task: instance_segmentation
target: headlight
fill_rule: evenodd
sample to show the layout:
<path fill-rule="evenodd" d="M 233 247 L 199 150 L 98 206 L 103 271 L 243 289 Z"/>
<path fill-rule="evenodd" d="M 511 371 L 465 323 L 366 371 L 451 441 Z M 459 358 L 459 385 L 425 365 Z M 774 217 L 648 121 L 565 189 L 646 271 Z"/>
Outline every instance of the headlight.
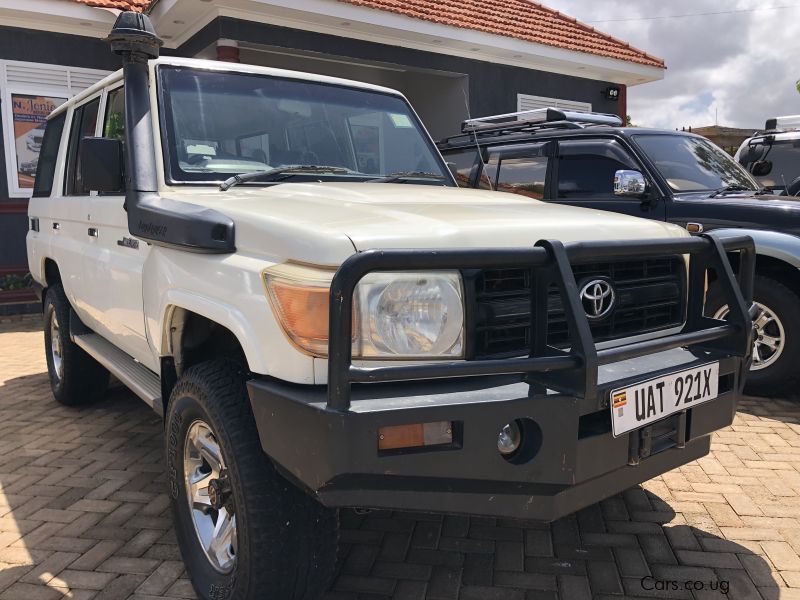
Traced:
<path fill-rule="evenodd" d="M 463 356 L 463 325 L 464 317 L 460 274 L 453 272 L 435 272 L 373 273 L 365 277 L 357 287 L 357 335 L 354 345 L 354 355 L 365 358 L 424 358 L 439 357 L 455 358 Z"/>
<path fill-rule="evenodd" d="M 352 354 L 354 358 L 402 359 L 459 358 L 463 356 L 463 325 L 464 317 L 461 278 L 457 272 L 447 271 L 411 272 L 373 273 L 361 280 L 354 294 Z M 264 275 L 268 295 L 278 320 L 291 341 L 303 350 L 315 356 L 327 357 L 329 288 L 333 272 L 296 265 L 285 264 L 267 270 Z"/>

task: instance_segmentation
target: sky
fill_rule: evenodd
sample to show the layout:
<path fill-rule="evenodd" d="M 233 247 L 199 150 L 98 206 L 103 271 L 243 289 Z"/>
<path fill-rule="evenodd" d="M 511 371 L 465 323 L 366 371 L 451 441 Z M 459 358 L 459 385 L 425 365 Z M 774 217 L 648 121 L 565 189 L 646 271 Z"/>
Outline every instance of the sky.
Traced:
<path fill-rule="evenodd" d="M 715 124 L 755 129 L 762 128 L 767 118 L 781 115 L 800 114 L 800 94 L 795 86 L 800 74 L 800 0 L 590 0 L 543 0 L 542 4 L 560 11 L 666 61 L 667 69 L 663 80 L 628 88 L 628 112 L 634 124 L 662 128 L 698 127 Z M 677 15 L 731 11 L 748 11 L 681 17 Z"/>

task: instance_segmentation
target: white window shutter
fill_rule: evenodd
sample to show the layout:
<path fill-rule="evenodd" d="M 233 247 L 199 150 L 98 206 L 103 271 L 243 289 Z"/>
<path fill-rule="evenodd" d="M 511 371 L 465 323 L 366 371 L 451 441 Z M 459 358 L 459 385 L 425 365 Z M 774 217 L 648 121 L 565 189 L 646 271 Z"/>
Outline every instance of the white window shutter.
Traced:
<path fill-rule="evenodd" d="M 517 111 L 524 111 L 545 108 L 556 108 L 587 112 L 592 112 L 592 107 L 591 103 L 568 100 L 546 97 L 523 94 L 518 94 Z"/>

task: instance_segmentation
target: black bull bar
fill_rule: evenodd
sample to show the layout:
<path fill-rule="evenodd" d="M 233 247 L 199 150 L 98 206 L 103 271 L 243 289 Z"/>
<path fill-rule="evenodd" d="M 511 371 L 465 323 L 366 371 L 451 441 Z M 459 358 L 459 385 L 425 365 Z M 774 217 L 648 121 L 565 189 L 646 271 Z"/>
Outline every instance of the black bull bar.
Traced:
<path fill-rule="evenodd" d="M 648 240 L 613 242 L 581 242 L 566 244 L 551 240 L 541 240 L 532 247 L 503 249 L 412 249 L 370 250 L 353 255 L 340 266 L 331 283 L 327 405 L 328 410 L 346 411 L 350 408 L 352 384 L 434 379 L 489 375 L 522 374 L 528 383 L 580 398 L 591 398 L 597 394 L 598 366 L 680 347 L 698 347 L 744 358 L 745 369 L 749 367 L 753 341 L 751 308 L 755 265 L 755 245 L 749 236 L 718 237 L 712 233 L 698 236 L 668 240 Z M 527 357 L 494 360 L 440 361 L 418 365 L 360 367 L 352 364 L 353 298 L 357 284 L 368 273 L 380 271 L 487 269 L 488 268 L 527 268 L 531 270 L 531 326 L 534 333 L 547 331 L 547 289 L 552 284 L 558 285 L 569 331 L 569 350 L 561 350 L 548 345 L 545 335 L 532 335 Z M 595 347 L 588 319 L 580 300 L 572 266 L 592 262 L 658 257 L 669 255 L 689 255 L 688 300 L 685 324 L 680 332 L 663 337 L 600 350 Z M 716 273 L 716 282 L 730 309 L 726 322 L 703 316 L 708 271 Z M 727 253 L 739 253 L 738 269 L 735 275 Z"/>

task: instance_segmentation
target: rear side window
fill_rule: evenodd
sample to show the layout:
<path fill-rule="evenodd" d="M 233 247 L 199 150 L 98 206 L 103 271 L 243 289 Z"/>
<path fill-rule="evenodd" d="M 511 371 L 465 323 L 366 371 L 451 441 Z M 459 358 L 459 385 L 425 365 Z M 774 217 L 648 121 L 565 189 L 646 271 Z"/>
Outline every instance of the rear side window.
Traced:
<path fill-rule="evenodd" d="M 49 197 L 52 191 L 54 180 L 56 161 L 58 156 L 58 152 L 66 118 L 66 112 L 63 112 L 49 121 L 48 122 L 44 134 L 38 162 L 33 192 L 33 197 Z"/>
<path fill-rule="evenodd" d="M 509 192 L 535 199 L 544 199 L 546 180 L 549 160 L 547 156 L 530 156 L 524 157 L 505 158 L 501 160 L 499 173 L 497 181 L 497 191 Z"/>
<path fill-rule="evenodd" d="M 99 98 L 75 109 L 70 130 L 70 139 L 67 160 L 67 166 L 65 186 L 65 195 L 74 196 L 88 195 L 90 191 L 84 188 L 80 171 L 80 150 L 81 140 L 85 137 L 95 136 L 99 106 Z"/>
<path fill-rule="evenodd" d="M 619 144 L 611 140 L 589 140 L 585 141 L 565 141 L 559 143 L 559 153 L 557 199 L 584 198 L 607 198 L 613 195 L 613 183 L 616 170 L 640 170 L 635 161 Z"/>
<path fill-rule="evenodd" d="M 461 187 L 467 188 L 471 187 L 471 181 L 478 158 L 478 152 L 474 147 L 466 150 L 456 151 L 446 154 L 445 159 L 454 174 L 457 184 Z"/>

